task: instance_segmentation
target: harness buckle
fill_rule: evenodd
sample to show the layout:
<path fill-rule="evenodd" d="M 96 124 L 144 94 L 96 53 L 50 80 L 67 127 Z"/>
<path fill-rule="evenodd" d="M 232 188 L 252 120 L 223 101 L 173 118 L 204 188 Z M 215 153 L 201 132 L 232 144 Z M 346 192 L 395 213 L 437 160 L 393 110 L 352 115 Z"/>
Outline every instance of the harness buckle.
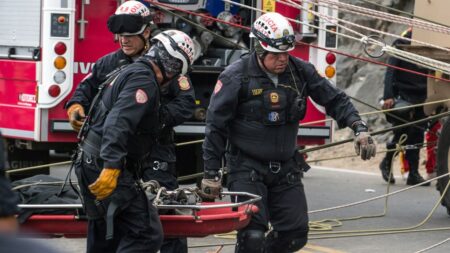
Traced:
<path fill-rule="evenodd" d="M 281 164 L 280 162 L 276 162 L 270 161 L 269 164 L 269 168 L 272 173 L 275 174 L 279 173 L 281 169 Z"/>

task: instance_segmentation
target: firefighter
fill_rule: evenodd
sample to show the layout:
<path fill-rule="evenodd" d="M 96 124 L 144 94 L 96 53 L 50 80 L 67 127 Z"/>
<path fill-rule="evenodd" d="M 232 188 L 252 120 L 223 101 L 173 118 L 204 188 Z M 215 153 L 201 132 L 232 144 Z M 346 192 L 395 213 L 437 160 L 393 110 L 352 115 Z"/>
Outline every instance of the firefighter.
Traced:
<path fill-rule="evenodd" d="M 259 212 L 253 216 L 249 225 L 238 232 L 235 252 L 275 252 L 280 253 L 297 251 L 307 243 L 308 227 L 307 205 L 302 182 L 300 165 L 307 170 L 307 165 L 298 152 L 296 142 L 299 121 L 305 116 L 307 95 L 325 107 L 328 114 L 335 118 L 340 127 L 348 126 L 354 130 L 356 152 L 364 161 L 375 156 L 375 145 L 366 125 L 361 119 L 347 96 L 318 74 L 313 65 L 288 55 L 295 46 L 295 40 L 293 28 L 287 19 L 278 13 L 265 13 L 253 23 L 250 37 L 255 38 L 255 51 L 248 56 L 228 66 L 219 76 L 207 111 L 205 141 L 203 145 L 205 170 L 202 182 L 202 191 L 212 198 L 219 196 L 221 189 L 221 159 L 225 151 L 228 173 L 227 186 L 231 191 L 248 192 L 262 196 L 262 201 L 258 204 Z M 274 229 L 265 236 L 269 221 Z"/>
<path fill-rule="evenodd" d="M 383 97 L 384 101 L 382 108 L 387 109 L 394 107 L 401 107 L 425 102 L 427 91 L 427 79 L 426 77 L 399 70 L 392 68 L 387 68 L 385 75 L 384 88 L 384 93 Z M 422 144 L 424 140 L 424 124 L 394 130 L 394 136 L 391 142 L 386 143 L 387 149 L 394 149 L 403 134 L 408 135 L 404 145 L 413 145 Z M 405 166 L 409 171 L 406 185 L 413 185 L 421 183 L 425 181 L 419 173 L 419 160 L 420 148 L 414 148 L 412 149 L 407 149 L 405 153 Z M 382 177 L 385 181 L 394 184 L 395 180 L 392 174 L 391 168 L 391 164 L 394 154 L 393 150 L 392 152 L 387 152 L 379 167 L 381 171 Z M 426 118 L 422 107 L 414 107 L 416 108 L 400 110 L 396 112 L 397 116 L 409 121 L 414 121 Z M 414 64 L 391 57 L 388 63 L 391 65 L 421 73 L 427 74 L 427 69 L 421 67 Z M 393 44 L 394 48 L 399 45 L 410 44 L 410 42 L 404 39 L 396 39 Z M 412 29 L 408 29 L 402 33 L 402 37 L 411 39 Z M 387 120 L 394 125 L 399 125 L 404 123 L 387 116 Z M 429 182 L 421 186 L 430 186 Z"/>
<path fill-rule="evenodd" d="M 141 3 L 136 1 L 127 1 L 120 6 L 108 21 L 108 27 L 111 32 L 119 36 L 120 49 L 99 59 L 94 66 L 91 74 L 84 79 L 78 86 L 73 96 L 66 105 L 70 123 L 74 130 L 78 131 L 84 122 L 85 116 L 98 90 L 99 85 L 107 79 L 107 75 L 122 65 L 126 65 L 132 63 L 140 56 L 146 53 L 150 45 L 149 38 L 155 27 L 152 21 L 149 9 Z M 157 180 L 165 189 L 172 190 L 178 188 L 175 165 L 176 161 L 173 127 L 182 123 L 192 117 L 195 106 L 195 96 L 193 87 L 187 76 L 181 75 L 160 87 L 161 106 L 160 111 L 160 118 L 161 130 L 158 135 L 158 140 L 151 155 L 152 161 L 147 164 L 148 168 L 144 172 L 143 180 Z M 187 252 L 187 238 L 172 238 L 164 241 L 161 252 Z"/>
<path fill-rule="evenodd" d="M 190 37 L 180 31 L 168 30 L 155 39 L 154 43 L 147 53 L 125 69 L 116 79 L 107 86 L 97 105 L 89 117 L 89 127 L 81 138 L 75 162 L 75 169 L 83 199 L 83 205 L 89 220 L 88 225 L 87 252 L 158 252 L 162 243 L 163 233 L 159 217 L 155 208 L 148 200 L 137 182 L 140 178 L 141 172 L 151 160 L 150 154 L 156 141 L 159 130 L 159 87 L 181 74 L 185 74 L 192 63 L 194 52 L 193 43 Z"/>
<path fill-rule="evenodd" d="M 13 253 L 26 252 L 49 253 L 56 252 L 53 250 L 43 246 L 35 242 L 16 238 L 16 234 L 19 228 L 16 216 L 19 211 L 17 204 L 19 203 L 19 196 L 11 190 L 11 185 L 5 174 L 5 169 L 4 148 L 3 139 L 0 132 L 0 252 L 9 252 Z"/>
<path fill-rule="evenodd" d="M 11 190 L 11 185 L 9 181 L 6 177 L 5 170 L 4 147 L 3 139 L 0 132 L 0 197 L 0 234 L 4 234 L 15 233 L 18 227 L 18 224 L 15 216 L 19 211 L 17 205 L 19 201 L 18 195 Z"/>
<path fill-rule="evenodd" d="M 97 93 L 100 84 L 107 80 L 107 75 L 120 66 L 131 63 L 147 51 L 150 45 L 149 40 L 151 32 L 151 17 L 149 9 L 141 3 L 136 1 L 127 1 L 118 7 L 114 15 L 111 16 L 108 21 L 108 29 L 113 33 L 119 35 L 119 43 L 121 48 L 114 52 L 106 55 L 96 61 L 91 73 L 83 79 L 77 87 L 73 96 L 66 105 L 69 121 L 74 130 L 79 131 L 85 119 L 86 113 L 90 106 L 93 99 Z"/>

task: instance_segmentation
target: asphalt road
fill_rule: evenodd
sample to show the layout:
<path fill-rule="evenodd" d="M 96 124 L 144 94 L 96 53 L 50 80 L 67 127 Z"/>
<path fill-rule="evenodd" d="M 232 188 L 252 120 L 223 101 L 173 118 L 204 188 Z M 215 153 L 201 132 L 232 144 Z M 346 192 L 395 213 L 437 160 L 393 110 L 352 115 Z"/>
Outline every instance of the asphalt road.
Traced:
<path fill-rule="evenodd" d="M 385 198 L 344 208 L 320 212 L 318 210 L 344 205 L 380 196 L 386 193 L 387 185 L 382 180 L 380 175 L 352 170 L 333 169 L 320 167 L 315 167 L 306 174 L 304 180 L 310 213 L 310 220 L 315 222 L 327 219 L 333 221 L 329 223 L 317 222 L 317 226 L 311 230 L 309 244 L 300 252 L 307 253 L 332 253 L 351 252 L 384 253 L 388 252 L 399 253 L 424 252 L 437 253 L 450 253 L 450 217 L 442 206 L 438 205 L 433 214 L 429 214 L 439 199 L 439 194 L 435 189 L 434 184 L 430 187 L 419 187 L 389 197 L 385 206 Z M 209 236 L 205 238 L 189 238 L 189 251 L 194 253 L 217 252 L 229 253 L 233 252 L 235 240 L 231 234 L 231 239 L 214 236 Z M 84 252 L 85 239 L 71 239 L 59 238 L 57 239 L 36 239 L 66 253 Z M 389 188 L 391 192 L 406 188 L 405 182 L 398 178 L 396 185 Z M 329 231 L 321 231 L 328 228 L 330 224 L 340 224 Z M 441 242 L 445 242 L 431 249 L 426 249 Z M 344 231 L 357 231 L 353 235 Z M 58 169 L 54 175 L 65 171 Z M 442 229 L 434 232 L 433 229 Z M 418 232 L 412 230 L 423 230 Z"/>

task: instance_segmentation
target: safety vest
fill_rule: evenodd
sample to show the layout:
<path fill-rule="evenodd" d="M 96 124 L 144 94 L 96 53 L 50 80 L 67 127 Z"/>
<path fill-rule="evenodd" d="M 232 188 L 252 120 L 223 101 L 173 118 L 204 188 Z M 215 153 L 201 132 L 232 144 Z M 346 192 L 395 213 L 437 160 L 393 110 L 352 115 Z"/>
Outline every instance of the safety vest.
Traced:
<path fill-rule="evenodd" d="M 304 117 L 306 110 L 306 83 L 303 77 L 303 72 L 290 60 L 287 70 L 289 77 L 289 83 L 280 83 L 276 87 L 270 79 L 266 77 L 249 77 L 246 71 L 241 79 L 241 87 L 239 95 L 239 102 L 236 117 L 231 124 L 230 131 L 230 143 L 249 155 L 259 160 L 278 161 L 285 161 L 292 158 L 296 150 L 296 138 L 298 130 L 298 123 Z M 248 66 L 249 57 L 243 58 L 243 66 Z"/>

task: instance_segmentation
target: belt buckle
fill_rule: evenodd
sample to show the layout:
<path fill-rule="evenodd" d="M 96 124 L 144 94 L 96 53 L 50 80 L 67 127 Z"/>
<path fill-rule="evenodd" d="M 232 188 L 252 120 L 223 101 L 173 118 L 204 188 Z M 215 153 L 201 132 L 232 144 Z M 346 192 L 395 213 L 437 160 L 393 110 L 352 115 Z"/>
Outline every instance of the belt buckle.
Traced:
<path fill-rule="evenodd" d="M 281 169 L 281 163 L 279 162 L 274 162 L 270 161 L 269 164 L 269 168 L 272 173 L 275 174 L 279 173 Z"/>
<path fill-rule="evenodd" d="M 155 170 L 156 171 L 160 169 L 160 165 L 161 165 L 159 161 L 155 160 L 153 163 L 153 168 L 152 166 L 153 170 Z"/>

